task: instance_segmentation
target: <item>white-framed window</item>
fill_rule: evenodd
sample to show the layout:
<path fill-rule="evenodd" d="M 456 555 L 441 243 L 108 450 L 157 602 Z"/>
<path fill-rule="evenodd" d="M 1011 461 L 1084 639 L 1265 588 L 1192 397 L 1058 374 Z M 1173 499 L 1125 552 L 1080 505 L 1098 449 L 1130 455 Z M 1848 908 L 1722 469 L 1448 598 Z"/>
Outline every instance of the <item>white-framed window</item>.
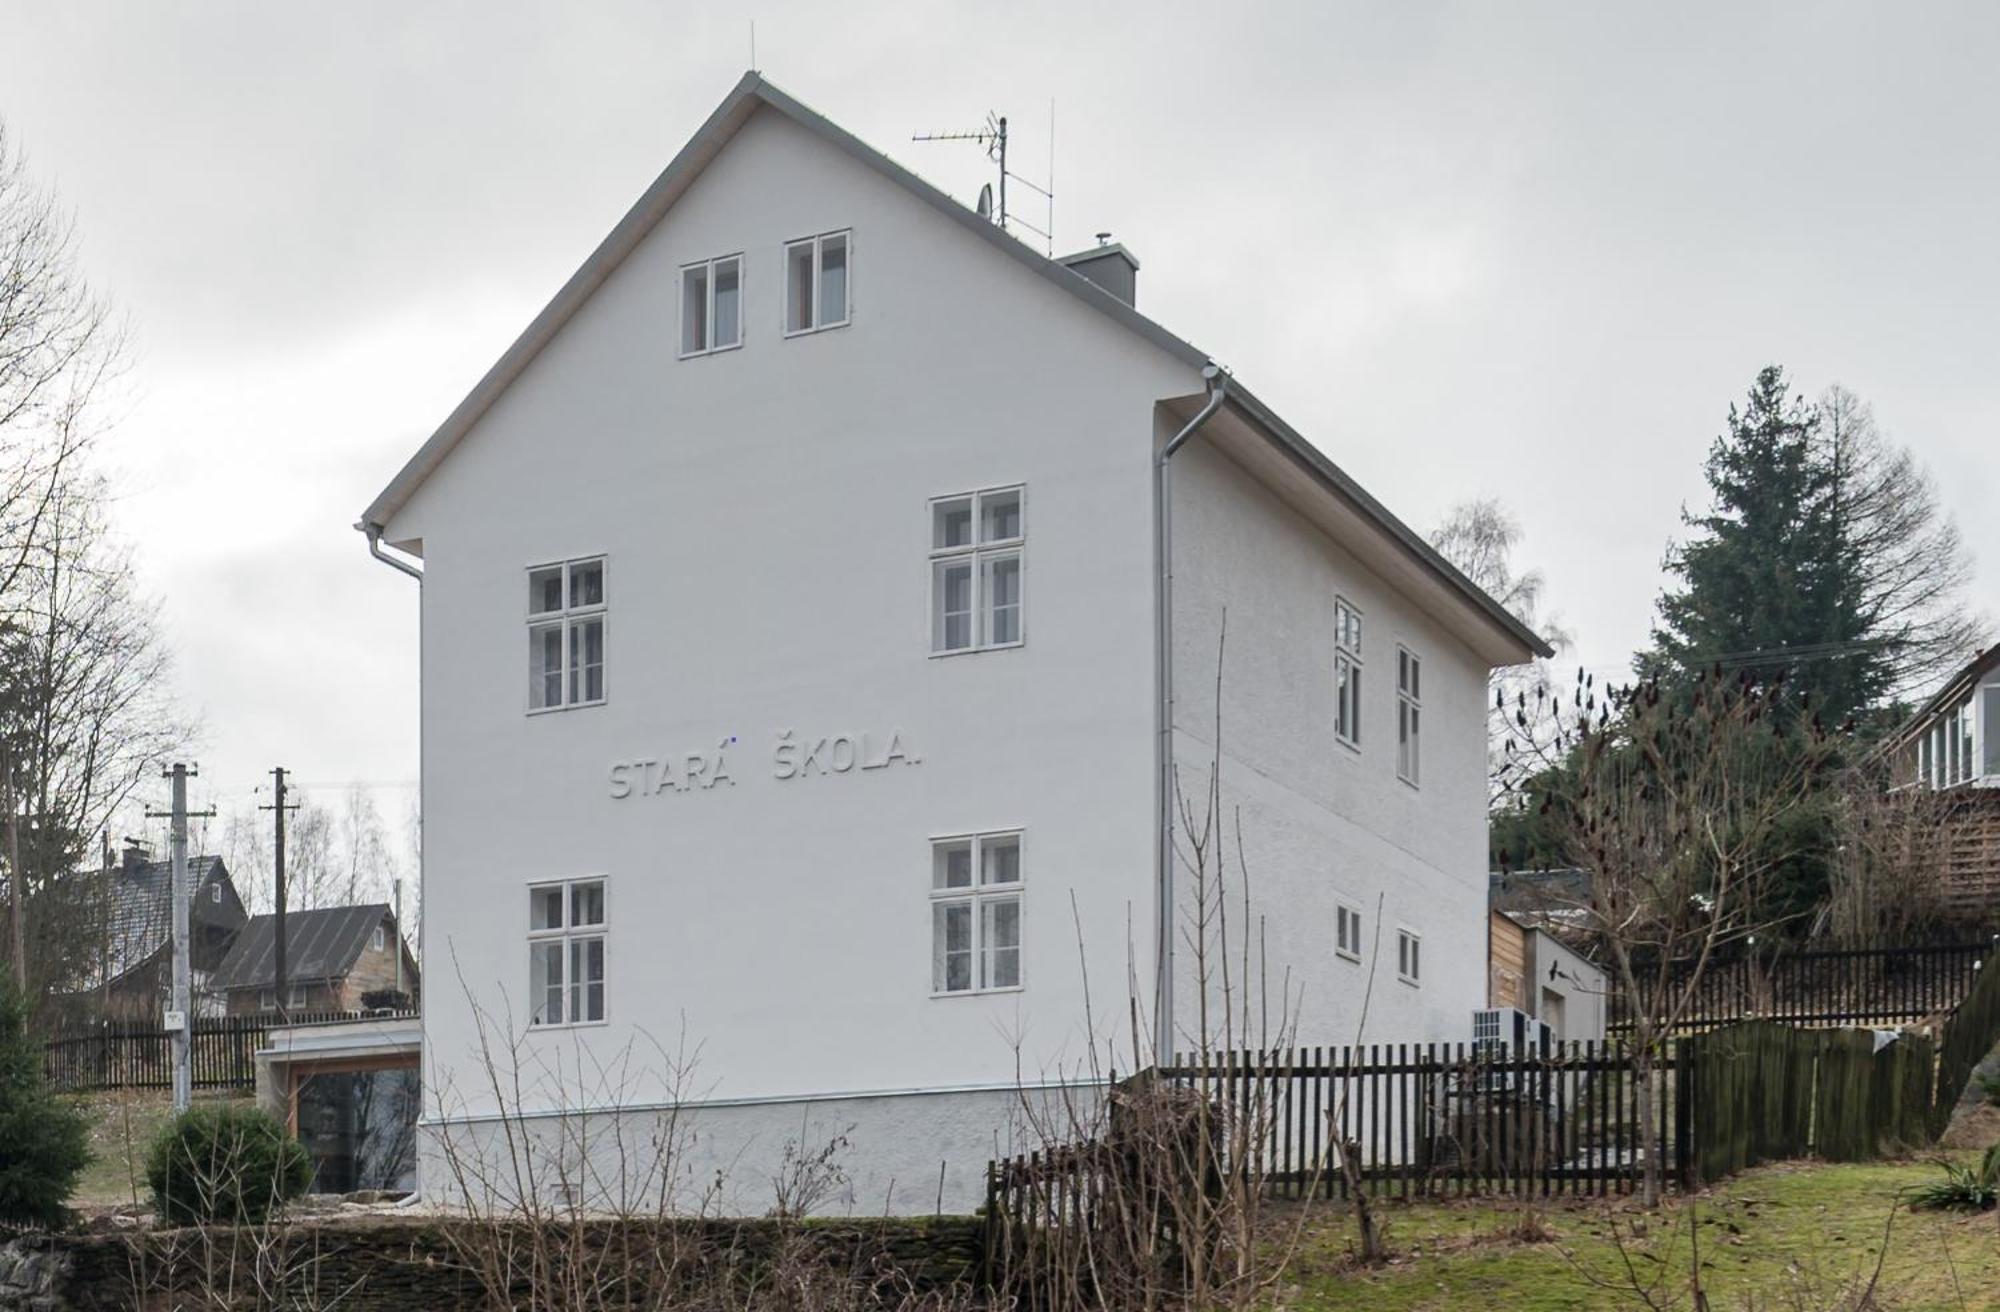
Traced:
<path fill-rule="evenodd" d="M 275 988 L 266 988 L 259 991 L 258 1002 L 258 1010 L 267 1012 L 277 1010 L 277 996 Z"/>
<path fill-rule="evenodd" d="M 1398 978 L 1403 982 L 1414 985 L 1420 984 L 1422 977 L 1421 938 L 1419 934 L 1407 928 L 1398 928 Z"/>
<path fill-rule="evenodd" d="M 386 926 L 377 925 L 372 933 L 370 946 L 373 951 L 383 951 L 386 947 Z"/>
<path fill-rule="evenodd" d="M 301 984 L 291 984 L 288 991 L 288 1007 L 292 1010 L 298 1010 L 307 1006 L 311 996 L 311 990 L 309 985 Z"/>
<path fill-rule="evenodd" d="M 605 700 L 606 558 L 597 556 L 533 566 L 528 570 L 529 712 L 536 712 L 599 704 Z"/>
<path fill-rule="evenodd" d="M 1990 684 L 1982 690 L 1983 714 L 1982 731 L 1983 737 L 1983 774 L 1989 778 L 2000 778 L 2000 684 Z"/>
<path fill-rule="evenodd" d="M 1025 528 L 1025 490 L 1020 485 L 938 498 L 931 501 L 931 651 L 939 654 L 1017 646 L 1025 641 L 1024 576 Z"/>
<path fill-rule="evenodd" d="M 1398 776 L 1411 785 L 1419 785 L 1421 760 L 1421 660 L 1407 649 L 1398 646 Z"/>
<path fill-rule="evenodd" d="M 592 1024 L 606 1020 L 606 955 L 607 921 L 606 882 L 601 876 L 529 885 L 529 958 L 530 1024 L 537 1026 Z"/>
<path fill-rule="evenodd" d="M 850 317 L 849 279 L 852 232 L 843 230 L 795 240 L 785 244 L 785 336 L 792 336 L 845 325 Z"/>
<path fill-rule="evenodd" d="M 680 358 L 691 358 L 742 346 L 743 259 L 740 253 L 684 265 L 681 270 Z"/>
<path fill-rule="evenodd" d="M 1344 902 L 1336 906 L 1336 952 L 1340 957 L 1357 962 L 1361 959 L 1363 935 L 1363 918 L 1359 908 Z"/>
<path fill-rule="evenodd" d="M 936 837 L 931 843 L 932 994 L 947 995 L 1022 988 L 1021 921 L 1023 904 L 1020 831 Z"/>
<path fill-rule="evenodd" d="M 1335 648 L 1334 671 L 1335 697 L 1335 733 L 1337 739 L 1348 746 L 1358 748 L 1361 740 L 1361 694 L 1362 672 L 1361 613 L 1343 598 L 1335 598 Z"/>
<path fill-rule="evenodd" d="M 222 887 L 220 883 L 210 883 L 209 890 L 209 900 L 213 903 L 220 903 L 222 900 Z"/>

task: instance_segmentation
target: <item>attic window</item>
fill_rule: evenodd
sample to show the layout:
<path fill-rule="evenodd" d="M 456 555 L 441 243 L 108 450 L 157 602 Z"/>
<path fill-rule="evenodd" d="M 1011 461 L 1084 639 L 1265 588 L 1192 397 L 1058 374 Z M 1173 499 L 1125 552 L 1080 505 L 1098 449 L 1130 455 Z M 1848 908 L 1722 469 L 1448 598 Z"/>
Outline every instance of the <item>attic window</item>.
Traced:
<path fill-rule="evenodd" d="M 680 357 L 687 358 L 735 348 L 742 345 L 741 300 L 742 256 L 730 255 L 682 267 Z"/>
<path fill-rule="evenodd" d="M 222 889 L 220 883 L 214 883 L 209 886 L 209 897 L 211 902 L 218 903 L 222 902 Z"/>
<path fill-rule="evenodd" d="M 786 282 L 786 335 L 791 336 L 845 325 L 849 318 L 848 279 L 850 232 L 840 231 L 802 239 L 785 245 Z"/>
<path fill-rule="evenodd" d="M 384 926 L 378 925 L 374 929 L 370 944 L 371 950 L 378 951 L 384 950 L 386 945 L 386 931 Z"/>

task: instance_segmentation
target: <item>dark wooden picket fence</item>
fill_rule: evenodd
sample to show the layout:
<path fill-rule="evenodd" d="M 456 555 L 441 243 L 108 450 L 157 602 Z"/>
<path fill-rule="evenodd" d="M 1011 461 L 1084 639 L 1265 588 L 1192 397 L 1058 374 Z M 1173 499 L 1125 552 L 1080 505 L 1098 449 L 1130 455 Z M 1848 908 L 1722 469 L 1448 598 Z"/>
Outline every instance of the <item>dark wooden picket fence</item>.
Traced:
<path fill-rule="evenodd" d="M 1347 1197 L 1349 1186 L 1336 1156 L 1339 1137 L 1355 1143 L 1360 1176 L 1373 1197 L 1610 1195 L 1631 1192 L 1640 1182 L 1646 1151 L 1636 1066 L 1622 1043 L 1554 1043 L 1546 1051 L 1443 1044 L 1321 1048 L 1185 1057 L 1141 1076 L 1196 1092 L 1213 1108 L 1224 1151 L 1252 1158 L 1228 1164 L 1280 1197 Z M 1023 1226 L 1042 1229 L 1070 1224 L 1107 1190 L 1100 1164 L 1113 1158 L 1082 1145 L 1031 1154 L 993 1164 L 988 1205 Z M 1670 1063 L 1657 1072 L 1655 1110 L 1670 1177 L 1679 1170 L 1674 1069 Z"/>
<path fill-rule="evenodd" d="M 1514 1049 L 1440 1044 L 1213 1054 L 1145 1072 L 1123 1088 L 1158 1080 L 1198 1094 L 1229 1152 L 1249 1155 L 1228 1164 L 1279 1197 L 1346 1197 L 1348 1188 L 1335 1155 L 1341 1137 L 1354 1141 L 1363 1182 L 1372 1197 L 1605 1195 L 1633 1192 L 1643 1180 L 1648 1138 L 1641 1129 L 1640 1073 L 1628 1047 L 1615 1041 Z M 2000 952 L 1990 952 L 1935 1034 L 1907 1030 L 1885 1044 L 1874 1030 L 1817 1028 L 1762 1020 L 1736 1021 L 1672 1039 L 1651 1073 L 1663 1179 L 1694 1188 L 1764 1162 L 1805 1156 L 1853 1162 L 1926 1145 L 1942 1133 L 1977 1064 L 2000 1038 Z M 1035 1233 L 1046 1244 L 1096 1222 L 1119 1187 L 1119 1154 L 1101 1142 L 1058 1147 L 991 1164 L 988 1209 L 1009 1233 Z"/>
<path fill-rule="evenodd" d="M 1698 1031 L 1745 1019 L 1767 1019 L 1801 1027 L 1888 1026 L 1917 1023 L 1953 1010 L 1969 993 L 1980 975 L 1981 963 L 1995 951 L 1994 941 L 1939 945 L 1836 950 L 1782 951 L 1774 955 L 1733 952 L 1706 964 L 1689 1009 L 1674 1028 L 1680 1033 Z M 1607 1027 L 1613 1034 L 1631 1029 L 1632 1001 L 1616 990 L 1608 998 Z M 1678 989 L 1696 967 L 1692 961 L 1676 963 L 1671 977 Z"/>
<path fill-rule="evenodd" d="M 108 1021 L 56 1030 L 45 1042 L 45 1069 L 51 1086 L 65 1092 L 172 1087 L 172 1032 L 153 1024 Z M 191 1035 L 192 1083 L 197 1089 L 249 1089 L 255 1086 L 255 1056 L 270 1029 L 372 1018 L 415 1016 L 416 1012 L 297 1012 L 281 1024 L 276 1017 L 259 1015 L 195 1019 Z"/>
<path fill-rule="evenodd" d="M 1552 1043 L 1546 1050 L 1453 1044 L 1389 1045 L 1181 1059 L 1158 1076 L 1203 1094 L 1248 1131 L 1241 1137 L 1259 1157 L 1253 1168 L 1271 1190 L 1289 1196 L 1346 1196 L 1347 1184 L 1333 1151 L 1336 1136 L 1355 1142 L 1361 1176 L 1373 1195 L 1399 1198 L 1443 1194 L 1603 1194 L 1628 1192 L 1638 1181 L 1644 1152 L 1638 1080 L 1632 1056 L 1621 1043 Z M 1674 1150 L 1671 1081 L 1661 1079 L 1655 1114 L 1670 1159 Z"/>

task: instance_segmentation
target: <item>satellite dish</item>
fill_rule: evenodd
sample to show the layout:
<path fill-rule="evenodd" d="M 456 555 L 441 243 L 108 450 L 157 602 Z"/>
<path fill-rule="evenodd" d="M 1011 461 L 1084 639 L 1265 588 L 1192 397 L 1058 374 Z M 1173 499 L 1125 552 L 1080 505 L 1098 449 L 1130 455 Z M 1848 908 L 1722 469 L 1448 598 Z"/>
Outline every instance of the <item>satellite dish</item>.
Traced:
<path fill-rule="evenodd" d="M 981 218 L 991 220 L 993 207 L 993 190 L 991 184 L 984 184 L 981 189 L 976 206 L 976 211 Z"/>

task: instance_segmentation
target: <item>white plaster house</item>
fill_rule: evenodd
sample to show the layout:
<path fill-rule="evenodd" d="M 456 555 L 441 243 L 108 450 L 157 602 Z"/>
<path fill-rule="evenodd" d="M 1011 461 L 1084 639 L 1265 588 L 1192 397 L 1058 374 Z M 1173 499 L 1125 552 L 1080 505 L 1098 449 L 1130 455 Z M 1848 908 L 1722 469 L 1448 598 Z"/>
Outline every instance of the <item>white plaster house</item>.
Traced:
<path fill-rule="evenodd" d="M 845 1207 L 915 1211 L 977 1204 L 987 1160 L 1010 1149 L 1020 1084 L 1078 1077 L 1090 1048 L 1084 966 L 1099 1037 L 1128 1033 L 1127 992 L 1175 1047 L 1191 1046 L 1193 966 L 1183 937 L 1190 872 L 1161 858 L 1171 789 L 1200 794 L 1214 753 L 1217 647 L 1227 605 L 1222 805 L 1237 809 L 1272 981 L 1287 971 L 1299 1042 L 1352 1042 L 1366 969 L 1377 969 L 1369 1038 L 1463 1038 L 1485 991 L 1485 702 L 1488 672 L 1547 649 L 1236 381 L 1132 306 L 1137 262 L 1116 246 L 1048 260 L 753 74 L 743 79 L 544 311 L 362 515 L 372 551 L 421 578 L 425 960 L 446 964 L 425 998 L 425 1086 L 435 1127 L 477 1138 L 504 1108 L 481 1070 L 478 1016 L 521 1034 L 527 1113 L 639 1113 L 677 1102 L 741 1190 L 732 1204 L 761 1210 L 784 1143 L 847 1134 Z M 675 1082 L 656 1052 L 685 1036 L 700 1054 L 693 1079 Z"/>

